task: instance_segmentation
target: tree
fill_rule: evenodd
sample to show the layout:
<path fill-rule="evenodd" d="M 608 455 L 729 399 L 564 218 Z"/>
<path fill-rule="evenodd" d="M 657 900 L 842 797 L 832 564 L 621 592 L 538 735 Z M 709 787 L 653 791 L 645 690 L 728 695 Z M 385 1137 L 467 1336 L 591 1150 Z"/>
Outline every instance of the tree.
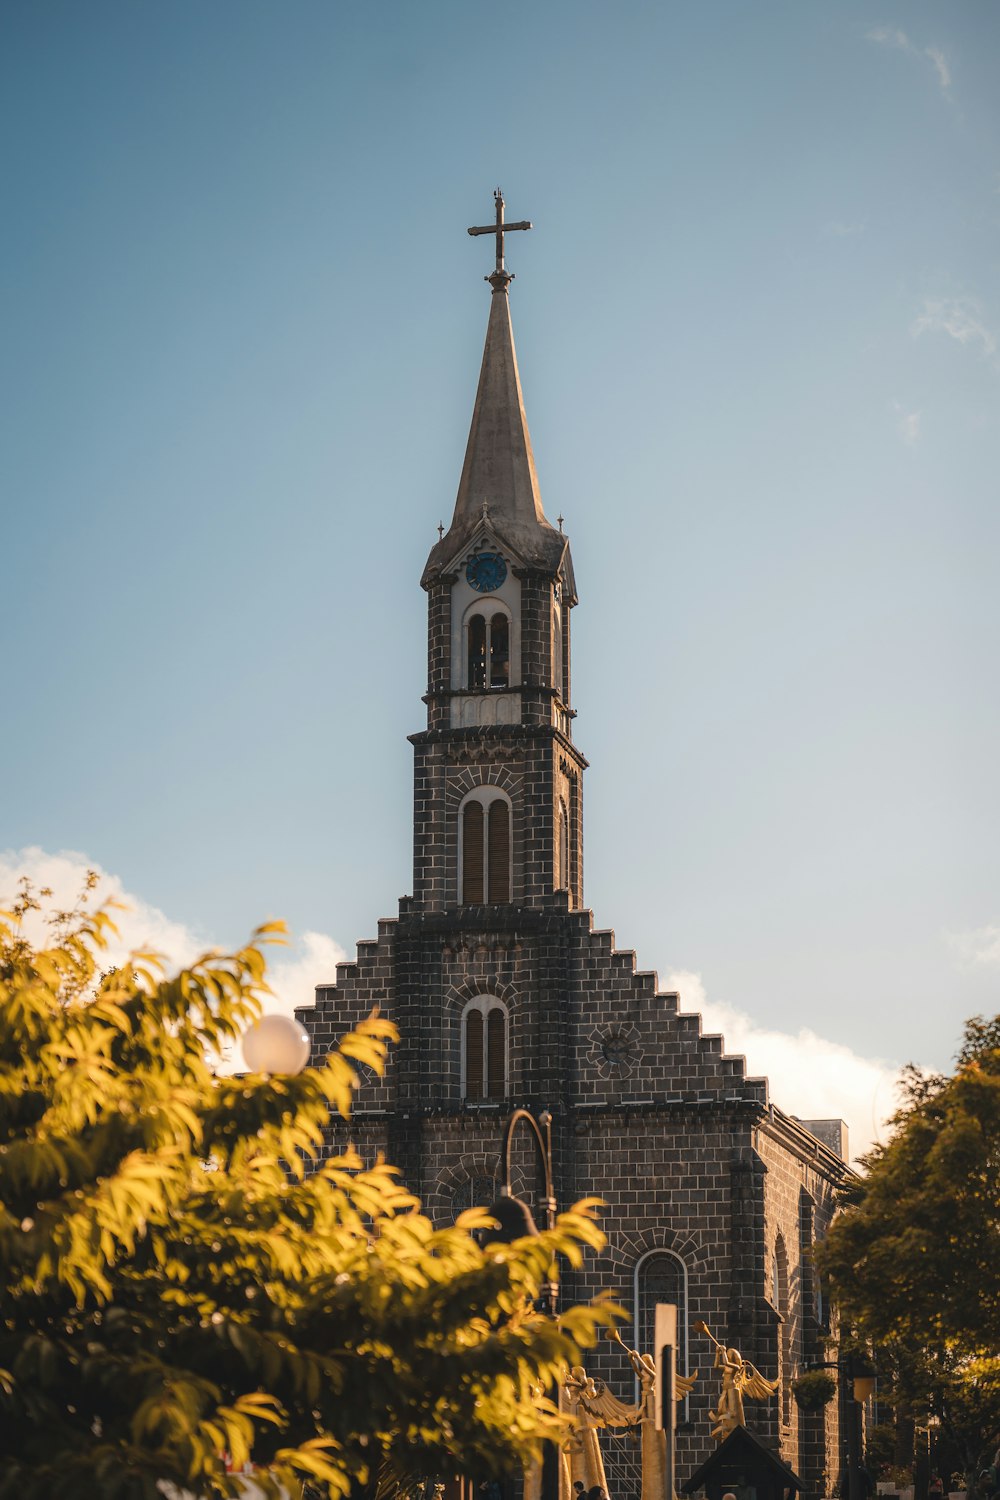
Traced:
<path fill-rule="evenodd" d="M 836 1218 L 824 1243 L 817 1250 L 817 1261 L 844 1318 L 884 1351 L 898 1400 L 917 1415 L 938 1415 L 947 1435 L 965 1456 L 970 1484 L 1000 1439 L 1000 1014 L 990 1020 L 977 1017 L 967 1023 L 954 1076 L 926 1076 L 911 1066 L 904 1076 L 904 1103 L 893 1119 L 890 1139 L 863 1158 L 863 1175 L 845 1191 L 845 1211 Z"/>
<path fill-rule="evenodd" d="M 278 926 L 260 928 L 249 946 L 228 957 L 210 955 L 168 979 L 148 953 L 103 976 L 97 963 L 113 921 L 108 911 L 64 913 L 48 946 L 32 947 L 21 920 L 39 902 L 27 889 L 0 923 L 0 1448 L 0 1500 L 161 1500 L 160 1480 L 202 1496 L 240 1493 L 225 1456 L 237 1467 L 252 1456 L 268 1494 L 298 1494 L 305 1476 L 331 1497 L 420 1474 L 499 1473 L 537 1455 L 540 1440 L 564 1430 L 556 1409 L 537 1395 L 615 1313 L 607 1306 L 571 1309 L 557 1325 L 533 1309 L 557 1252 L 579 1265 L 584 1247 L 603 1244 L 589 1203 L 561 1216 L 554 1231 L 507 1246 L 479 1247 L 469 1231 L 489 1221 L 481 1209 L 463 1215 L 454 1228 L 436 1231 L 384 1161 L 366 1165 L 352 1152 L 321 1161 L 323 1133 L 332 1109 L 347 1117 L 356 1063 L 382 1070 L 394 1027 L 376 1015 L 342 1039 L 323 1064 L 295 1077 L 218 1077 L 208 1063 L 257 1016 L 267 989 L 262 945 L 281 936 Z"/>

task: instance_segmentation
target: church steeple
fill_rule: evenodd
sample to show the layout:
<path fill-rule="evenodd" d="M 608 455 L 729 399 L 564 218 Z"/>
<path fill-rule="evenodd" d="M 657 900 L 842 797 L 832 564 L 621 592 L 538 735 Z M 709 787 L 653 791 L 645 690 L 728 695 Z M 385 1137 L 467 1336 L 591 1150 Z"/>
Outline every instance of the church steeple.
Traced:
<path fill-rule="evenodd" d="M 577 602 L 568 539 L 547 521 L 542 506 L 511 330 L 503 239 L 506 230 L 531 228 L 529 223 L 505 225 L 500 191 L 496 191 L 496 223 L 469 232 L 496 234 L 496 270 L 487 278 L 493 291 L 485 347 L 464 465 L 450 528 L 431 550 L 421 581 L 428 596 L 427 728 L 410 737 L 415 749 L 414 907 L 425 912 L 493 908 L 493 922 L 513 920 L 518 910 L 582 905 L 582 773 L 587 763 L 573 742 L 570 688 L 570 612 Z"/>
<path fill-rule="evenodd" d="M 509 286 L 514 277 L 505 268 L 503 239 L 505 232 L 532 228 L 530 222 L 504 223 L 504 199 L 499 189 L 495 190 L 496 224 L 469 229 L 469 234 L 496 234 L 496 270 L 486 278 L 493 288 L 484 352 L 465 458 L 450 528 L 430 554 L 423 581 L 425 585 L 467 545 L 481 522 L 487 521 L 497 540 L 507 544 L 523 564 L 557 572 L 565 551 L 565 538 L 553 528 L 544 515 L 518 369 L 509 308 Z"/>

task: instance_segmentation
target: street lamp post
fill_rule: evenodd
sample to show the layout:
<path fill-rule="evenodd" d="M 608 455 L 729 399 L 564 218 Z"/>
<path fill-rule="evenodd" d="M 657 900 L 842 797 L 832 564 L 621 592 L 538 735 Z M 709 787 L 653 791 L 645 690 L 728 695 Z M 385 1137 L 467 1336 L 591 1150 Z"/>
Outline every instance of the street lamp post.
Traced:
<path fill-rule="evenodd" d="M 544 1109 L 537 1118 L 524 1108 L 516 1108 L 505 1123 L 502 1147 L 503 1178 L 500 1189 L 499 1217 L 503 1225 L 505 1214 L 510 1216 L 512 1205 L 518 1205 L 517 1214 L 523 1207 L 528 1215 L 529 1227 L 523 1228 L 520 1233 L 538 1232 L 528 1209 L 514 1196 L 511 1184 L 511 1161 L 513 1137 L 517 1126 L 522 1125 L 528 1129 L 536 1144 L 544 1182 L 544 1191 L 538 1200 L 537 1206 L 544 1218 L 545 1229 L 551 1230 L 555 1224 L 557 1205 L 554 1187 L 552 1163 L 551 1113 Z M 545 1291 L 549 1313 L 555 1317 L 558 1303 L 558 1278 L 554 1264 Z"/>
<path fill-rule="evenodd" d="M 867 1355 L 853 1351 L 843 1355 L 836 1361 L 807 1360 L 804 1364 L 805 1369 L 836 1369 L 839 1377 L 841 1400 L 840 1408 L 845 1428 L 844 1436 L 846 1449 L 847 1479 L 847 1500 L 867 1500 L 861 1480 L 862 1469 L 861 1416 L 862 1405 L 873 1395 L 876 1384 L 876 1369 Z"/>
<path fill-rule="evenodd" d="M 490 1212 L 497 1221 L 498 1228 L 484 1235 L 484 1242 L 512 1242 L 519 1237 L 540 1233 L 528 1205 L 514 1195 L 511 1183 L 511 1159 L 513 1135 L 519 1126 L 526 1128 L 536 1143 L 545 1189 L 536 1202 L 546 1230 L 554 1228 L 557 1210 L 552 1164 L 551 1112 L 543 1110 L 537 1118 L 527 1109 L 519 1107 L 513 1111 L 504 1126 L 501 1157 L 503 1174 L 498 1199 L 491 1205 Z M 560 1500 L 559 1451 L 553 1443 L 545 1443 L 543 1452 L 540 1500 Z M 558 1278 L 557 1267 L 554 1261 L 541 1299 L 551 1317 L 555 1318 L 558 1304 Z"/>

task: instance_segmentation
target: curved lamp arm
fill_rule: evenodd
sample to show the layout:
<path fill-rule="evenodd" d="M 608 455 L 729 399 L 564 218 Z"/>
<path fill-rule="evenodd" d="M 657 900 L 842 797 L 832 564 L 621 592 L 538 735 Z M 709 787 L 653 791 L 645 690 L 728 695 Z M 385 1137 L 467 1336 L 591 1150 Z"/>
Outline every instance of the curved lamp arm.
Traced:
<path fill-rule="evenodd" d="M 504 1175 L 500 1196 L 513 1196 L 511 1184 L 511 1150 L 513 1134 L 517 1126 L 522 1122 L 528 1126 L 536 1144 L 543 1172 L 545 1189 L 544 1198 L 541 1205 L 545 1210 L 547 1230 L 554 1227 L 557 1206 L 554 1188 L 552 1166 L 551 1113 L 547 1110 L 542 1111 L 537 1120 L 527 1109 L 518 1107 L 505 1122 L 502 1153 Z"/>

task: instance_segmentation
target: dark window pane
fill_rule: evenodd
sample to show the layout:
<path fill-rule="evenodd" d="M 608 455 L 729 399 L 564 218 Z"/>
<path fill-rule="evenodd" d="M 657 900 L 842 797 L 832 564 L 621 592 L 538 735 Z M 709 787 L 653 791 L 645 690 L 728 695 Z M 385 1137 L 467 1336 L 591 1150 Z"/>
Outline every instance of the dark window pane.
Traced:
<path fill-rule="evenodd" d="M 676 1353 L 676 1368 L 681 1373 L 687 1373 L 687 1314 L 684 1302 L 684 1281 L 682 1264 L 671 1254 L 651 1254 L 640 1266 L 638 1281 L 638 1304 L 635 1310 L 637 1346 L 641 1352 L 655 1353 L 655 1307 L 658 1302 L 671 1303 L 677 1307 L 678 1346 Z"/>
<path fill-rule="evenodd" d="M 494 1007 L 489 1013 L 487 1021 L 487 1055 L 488 1063 L 487 1096 L 492 1099 L 504 1098 L 505 1094 L 506 1051 L 505 1042 L 505 1016 L 501 1009 Z"/>
<path fill-rule="evenodd" d="M 463 812 L 462 845 L 462 900 L 464 904 L 481 904 L 484 899 L 483 881 L 484 869 L 484 833 L 482 804 L 477 801 L 471 801 L 465 805 Z"/>
<path fill-rule="evenodd" d="M 488 879 L 488 901 L 492 904 L 509 902 L 510 896 L 510 813 L 506 802 L 498 798 L 489 805 L 489 823 L 488 830 L 489 852 Z"/>
<path fill-rule="evenodd" d="M 483 1046 L 484 1042 L 483 1015 L 479 1009 L 473 1008 L 466 1015 L 466 1079 L 465 1098 L 470 1099 L 479 1099 L 483 1098 L 484 1068 Z"/>
<path fill-rule="evenodd" d="M 494 688 L 506 687 L 509 683 L 509 623 L 505 614 L 498 612 L 493 615 L 490 625 L 490 686 Z"/>
<path fill-rule="evenodd" d="M 484 615 L 474 614 L 470 620 L 468 626 L 468 689 L 473 690 L 482 689 L 487 686 L 486 636 L 486 623 Z"/>

